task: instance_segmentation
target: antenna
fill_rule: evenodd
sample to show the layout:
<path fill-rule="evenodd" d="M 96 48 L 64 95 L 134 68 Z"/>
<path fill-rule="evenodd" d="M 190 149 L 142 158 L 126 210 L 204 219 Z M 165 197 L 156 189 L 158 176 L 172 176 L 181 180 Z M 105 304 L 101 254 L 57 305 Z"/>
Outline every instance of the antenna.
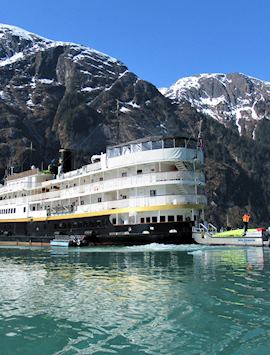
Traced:
<path fill-rule="evenodd" d="M 31 168 L 32 164 L 32 159 L 33 145 L 32 141 L 31 140 L 30 147 L 30 162 L 29 163 L 31 164 L 29 164 Z"/>
<path fill-rule="evenodd" d="M 117 98 L 116 101 L 116 111 L 117 127 L 117 144 L 121 143 L 120 142 L 120 127 L 119 114 L 119 110 L 120 102 Z"/>

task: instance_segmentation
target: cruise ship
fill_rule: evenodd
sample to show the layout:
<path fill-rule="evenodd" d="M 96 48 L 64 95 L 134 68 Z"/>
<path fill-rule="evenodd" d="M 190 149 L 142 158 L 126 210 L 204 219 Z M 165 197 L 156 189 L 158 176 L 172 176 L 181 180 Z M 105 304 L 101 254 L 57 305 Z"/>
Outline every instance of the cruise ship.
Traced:
<path fill-rule="evenodd" d="M 72 171 L 72 159 L 70 150 L 61 149 L 59 163 L 45 171 L 34 167 L 27 171 L 8 175 L 0 189 L 0 245 L 44 245 L 62 243 L 69 245 L 136 245 L 152 243 L 179 244 L 192 243 L 192 227 L 204 218 L 204 210 L 206 206 L 204 164 L 203 150 L 196 139 L 185 137 L 168 137 L 156 136 L 133 141 L 124 144 L 107 147 L 106 152 L 91 157 L 91 163 Z"/>

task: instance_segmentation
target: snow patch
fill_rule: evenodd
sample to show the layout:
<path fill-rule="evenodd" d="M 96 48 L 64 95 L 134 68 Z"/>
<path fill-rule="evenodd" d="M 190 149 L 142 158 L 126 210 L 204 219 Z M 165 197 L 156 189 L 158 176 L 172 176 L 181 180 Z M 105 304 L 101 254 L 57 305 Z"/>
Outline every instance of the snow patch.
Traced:
<path fill-rule="evenodd" d="M 90 92 L 98 90 L 102 90 L 105 88 L 103 87 L 94 87 L 96 88 L 90 87 L 86 87 L 80 90 L 83 92 Z"/>
<path fill-rule="evenodd" d="M 167 93 L 168 89 L 169 88 L 163 87 L 159 88 L 158 87 L 159 92 L 163 95 L 165 95 Z"/>
<path fill-rule="evenodd" d="M 1 60 L 0 63 L 0 67 L 1 67 L 14 63 L 19 60 L 23 59 L 24 58 L 24 54 L 21 52 L 15 54 L 14 55 L 7 59 Z"/>
<path fill-rule="evenodd" d="M 141 106 L 132 101 L 127 102 L 125 103 L 133 107 L 134 108 L 140 108 Z"/>
<path fill-rule="evenodd" d="M 52 84 L 54 80 L 50 79 L 37 79 L 36 81 L 40 83 L 47 84 Z"/>
<path fill-rule="evenodd" d="M 121 107 L 119 111 L 123 113 L 131 112 L 131 110 L 125 107 Z"/>

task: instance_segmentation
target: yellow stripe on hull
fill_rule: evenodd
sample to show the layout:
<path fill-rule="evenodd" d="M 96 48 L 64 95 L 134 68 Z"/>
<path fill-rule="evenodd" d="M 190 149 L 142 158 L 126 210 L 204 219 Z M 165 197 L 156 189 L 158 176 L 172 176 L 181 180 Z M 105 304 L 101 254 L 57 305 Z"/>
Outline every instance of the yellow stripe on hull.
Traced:
<path fill-rule="evenodd" d="M 54 216 L 43 217 L 10 219 L 0 220 L 0 223 L 25 222 L 34 222 L 56 220 L 76 219 L 81 218 L 92 217 L 96 217 L 104 215 L 119 214 L 133 212 L 157 211 L 159 210 L 161 211 L 178 209 L 185 208 L 204 208 L 204 205 L 192 204 L 181 204 L 173 205 L 169 204 L 167 205 L 148 206 L 142 207 L 131 207 L 115 209 L 104 210 L 95 212 L 88 212 L 77 214 L 70 214 Z"/>

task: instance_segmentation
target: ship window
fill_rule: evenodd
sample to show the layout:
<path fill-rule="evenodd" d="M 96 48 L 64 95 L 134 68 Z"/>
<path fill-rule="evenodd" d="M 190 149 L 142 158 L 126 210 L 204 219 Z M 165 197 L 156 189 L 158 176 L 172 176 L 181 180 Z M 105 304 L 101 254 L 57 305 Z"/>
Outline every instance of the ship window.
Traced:
<path fill-rule="evenodd" d="M 100 197 L 98 197 L 98 201 L 99 203 L 102 202 L 102 198 Z"/>
<path fill-rule="evenodd" d="M 141 223 L 145 223 L 145 220 L 143 216 L 140 220 Z"/>
<path fill-rule="evenodd" d="M 84 201 L 82 199 L 81 204 L 82 205 L 84 205 Z"/>
<path fill-rule="evenodd" d="M 177 215 L 177 221 L 179 222 L 183 221 L 183 216 L 181 215 Z"/>
<path fill-rule="evenodd" d="M 121 151 L 119 147 L 115 148 L 108 149 L 107 153 L 109 158 L 116 157 L 121 155 Z"/>
<path fill-rule="evenodd" d="M 14 208 L 14 213 L 16 213 L 16 208 Z"/>
<path fill-rule="evenodd" d="M 8 209 L 8 213 L 11 213 L 11 209 Z"/>
<path fill-rule="evenodd" d="M 129 145 L 127 146 L 123 146 L 122 149 L 122 155 L 126 155 L 130 154 L 130 146 Z"/>
<path fill-rule="evenodd" d="M 112 221 L 113 224 L 116 224 L 116 218 L 113 218 Z"/>
<path fill-rule="evenodd" d="M 122 199 L 127 199 L 127 195 L 122 195 Z"/>
<path fill-rule="evenodd" d="M 23 210 L 24 214 L 26 211 L 26 207 L 24 207 Z"/>
<path fill-rule="evenodd" d="M 153 217 L 152 218 L 152 222 L 155 223 L 157 222 L 157 217 L 155 216 Z"/>
<path fill-rule="evenodd" d="M 100 176 L 99 181 L 103 181 L 103 177 L 101 177 Z"/>
<path fill-rule="evenodd" d="M 150 190 L 150 195 L 151 197 L 156 196 L 156 190 Z"/>
<path fill-rule="evenodd" d="M 168 222 L 174 222 L 174 217 L 175 216 L 172 215 L 168 216 Z"/>
<path fill-rule="evenodd" d="M 185 139 L 183 138 L 176 138 L 175 141 L 175 147 L 185 147 Z"/>
<path fill-rule="evenodd" d="M 152 148 L 152 142 L 150 141 L 148 142 L 146 142 L 142 143 L 142 150 L 144 151 L 153 149 Z"/>
<path fill-rule="evenodd" d="M 34 207 L 33 205 L 32 210 L 35 211 L 35 206 Z"/>
<path fill-rule="evenodd" d="M 134 152 L 138 152 L 142 151 L 142 144 L 140 143 L 136 143 L 138 144 L 131 144 L 131 151 Z"/>
<path fill-rule="evenodd" d="M 150 223 L 150 217 L 146 217 L 146 223 Z"/>
<path fill-rule="evenodd" d="M 122 177 L 126 177 L 127 176 L 127 172 L 122 172 Z"/>
<path fill-rule="evenodd" d="M 166 218 L 165 220 L 165 216 L 160 216 L 160 222 L 165 222 Z"/>
<path fill-rule="evenodd" d="M 162 141 L 160 140 L 156 141 L 153 141 L 152 144 L 152 149 L 161 149 L 162 147 Z"/>
<path fill-rule="evenodd" d="M 137 174 L 142 174 L 142 169 L 138 169 L 140 170 L 137 170 Z"/>
<path fill-rule="evenodd" d="M 172 139 L 165 139 L 164 142 L 164 148 L 173 148 L 174 146 L 174 140 Z"/>

